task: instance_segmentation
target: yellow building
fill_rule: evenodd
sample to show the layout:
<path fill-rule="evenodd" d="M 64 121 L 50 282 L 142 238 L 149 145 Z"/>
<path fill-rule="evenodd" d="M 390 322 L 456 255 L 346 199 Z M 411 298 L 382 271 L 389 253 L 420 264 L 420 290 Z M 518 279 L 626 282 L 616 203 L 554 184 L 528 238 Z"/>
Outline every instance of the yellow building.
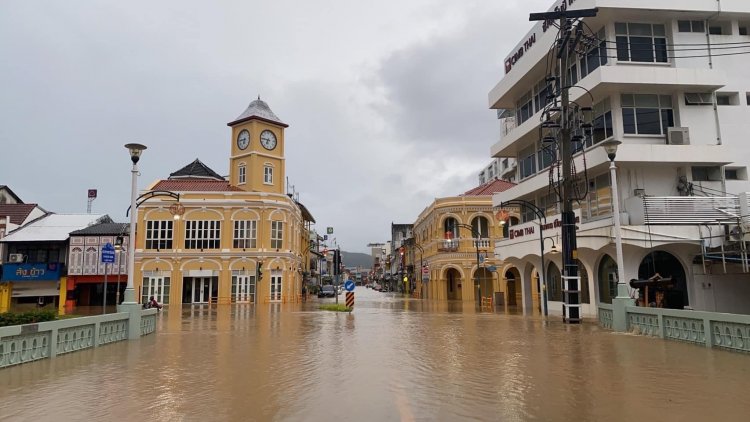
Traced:
<path fill-rule="evenodd" d="M 409 255 L 409 259 L 414 260 L 414 266 L 424 265 L 426 274 L 417 277 L 416 290 L 422 298 L 438 300 L 460 300 L 465 302 L 488 303 L 491 297 L 495 304 L 501 296 L 504 304 L 513 305 L 521 303 L 520 280 L 505 277 L 501 270 L 502 262 L 494 257 L 494 240 L 503 238 L 503 227 L 494 214 L 492 206 L 492 194 L 506 190 L 514 184 L 501 180 L 494 180 L 467 192 L 461 196 L 438 198 L 420 213 L 413 225 L 414 243 L 422 248 Z M 495 267 L 497 271 L 491 272 L 488 267 Z"/>
<path fill-rule="evenodd" d="M 146 191 L 146 199 L 138 206 L 134 281 L 143 302 L 153 295 L 162 304 L 249 302 L 254 303 L 297 301 L 301 292 L 304 274 L 308 264 L 310 224 L 315 222 L 307 209 L 285 192 L 284 128 L 289 127 L 273 113 L 266 103 L 259 99 L 252 102 L 240 116 L 228 124 L 231 128 L 230 172 L 228 180 L 196 160 L 162 180 L 152 183 Z M 160 191 L 179 194 L 179 203 L 171 196 L 158 195 Z"/>

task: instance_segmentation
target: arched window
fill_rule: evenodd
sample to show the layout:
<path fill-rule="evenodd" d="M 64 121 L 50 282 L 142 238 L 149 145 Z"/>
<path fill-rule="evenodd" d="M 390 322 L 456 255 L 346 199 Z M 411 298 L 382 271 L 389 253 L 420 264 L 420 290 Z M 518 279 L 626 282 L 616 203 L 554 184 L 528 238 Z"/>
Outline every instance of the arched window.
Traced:
<path fill-rule="evenodd" d="M 547 286 L 549 293 L 549 301 L 556 301 L 560 302 L 563 301 L 562 286 L 562 281 L 561 272 L 555 263 L 551 262 L 548 264 L 546 276 L 547 278 Z"/>
<path fill-rule="evenodd" d="M 617 291 L 617 264 L 609 255 L 605 255 L 599 265 L 598 275 L 599 299 L 600 303 L 612 303 L 612 298 L 616 297 Z"/>
<path fill-rule="evenodd" d="M 446 238 L 454 239 L 459 238 L 458 227 L 456 219 L 452 217 L 447 217 L 444 222 L 444 228 L 443 232 L 444 232 Z"/>
<path fill-rule="evenodd" d="M 489 226 L 488 219 L 483 216 L 478 216 L 472 220 L 472 228 L 473 232 L 478 234 L 480 238 L 489 238 Z"/>

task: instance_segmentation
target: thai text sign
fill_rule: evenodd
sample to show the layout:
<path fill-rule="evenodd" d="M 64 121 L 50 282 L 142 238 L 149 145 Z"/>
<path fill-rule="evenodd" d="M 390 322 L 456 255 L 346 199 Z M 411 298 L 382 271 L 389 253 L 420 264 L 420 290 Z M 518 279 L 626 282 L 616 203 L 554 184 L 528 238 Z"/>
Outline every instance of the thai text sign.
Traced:
<path fill-rule="evenodd" d="M 2 280 L 5 281 L 33 281 L 56 280 L 60 279 L 62 266 L 60 263 L 48 263 L 26 264 L 11 264 L 7 263 L 3 265 Z"/>

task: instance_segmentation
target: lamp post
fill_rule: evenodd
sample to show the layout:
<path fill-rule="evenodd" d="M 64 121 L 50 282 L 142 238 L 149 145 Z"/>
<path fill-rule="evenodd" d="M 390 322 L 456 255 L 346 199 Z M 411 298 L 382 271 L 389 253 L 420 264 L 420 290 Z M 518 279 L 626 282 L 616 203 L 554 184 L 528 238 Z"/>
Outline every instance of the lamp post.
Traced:
<path fill-rule="evenodd" d="M 423 276 L 422 272 L 424 267 L 423 261 L 423 257 L 424 249 L 419 245 L 415 243 L 414 242 L 414 246 L 420 251 L 420 264 L 418 272 L 417 270 L 417 274 L 415 277 L 414 284 L 416 288 L 416 282 L 418 276 L 420 281 L 421 279 L 422 286 L 424 286 Z M 421 292 L 420 290 L 420 294 L 421 296 Z"/>
<path fill-rule="evenodd" d="M 519 199 L 506 201 L 500 204 L 501 209 L 507 206 L 521 206 L 532 210 L 539 220 L 540 251 L 541 271 L 541 279 L 540 287 L 542 291 L 540 293 L 543 299 L 543 315 L 548 316 L 548 298 L 546 282 L 546 271 L 544 261 L 544 241 L 543 230 L 546 223 L 546 217 L 543 211 L 535 205 L 530 202 Z"/>
<path fill-rule="evenodd" d="M 129 239 L 128 248 L 128 261 L 127 282 L 123 304 L 138 304 L 134 289 L 134 262 L 137 213 L 133 211 L 130 215 Z M 137 185 L 138 169 L 137 164 L 143 151 L 148 148 L 144 145 L 135 143 L 129 143 L 124 146 L 129 150 L 132 163 L 131 176 L 131 198 L 130 209 L 135 210 L 136 206 L 137 192 Z"/>
<path fill-rule="evenodd" d="M 629 298 L 628 290 L 625 282 L 623 253 L 622 248 L 621 225 L 620 217 L 618 187 L 617 184 L 615 159 L 617 150 L 621 142 L 617 140 L 609 140 L 601 144 L 604 147 L 610 161 L 610 171 L 613 200 L 613 218 L 615 234 L 615 242 L 618 273 L 617 298 Z"/>

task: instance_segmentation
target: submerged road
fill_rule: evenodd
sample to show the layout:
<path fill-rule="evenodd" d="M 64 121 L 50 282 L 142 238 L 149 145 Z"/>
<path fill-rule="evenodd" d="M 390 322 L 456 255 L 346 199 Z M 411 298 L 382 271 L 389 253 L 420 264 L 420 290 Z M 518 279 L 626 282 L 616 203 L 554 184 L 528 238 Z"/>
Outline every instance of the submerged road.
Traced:
<path fill-rule="evenodd" d="M 184 420 L 283 421 L 512 421 L 516 420 L 563 421 L 657 420 L 662 421 L 747 421 L 750 414 L 750 356 L 655 339 L 605 331 L 593 323 L 565 326 L 556 316 L 546 320 L 501 311 L 482 313 L 472 307 L 396 297 L 358 287 L 353 314 L 318 311 L 319 299 L 298 305 L 189 306 L 167 309 L 159 315 L 157 335 L 0 370 L 0 421 Z"/>

